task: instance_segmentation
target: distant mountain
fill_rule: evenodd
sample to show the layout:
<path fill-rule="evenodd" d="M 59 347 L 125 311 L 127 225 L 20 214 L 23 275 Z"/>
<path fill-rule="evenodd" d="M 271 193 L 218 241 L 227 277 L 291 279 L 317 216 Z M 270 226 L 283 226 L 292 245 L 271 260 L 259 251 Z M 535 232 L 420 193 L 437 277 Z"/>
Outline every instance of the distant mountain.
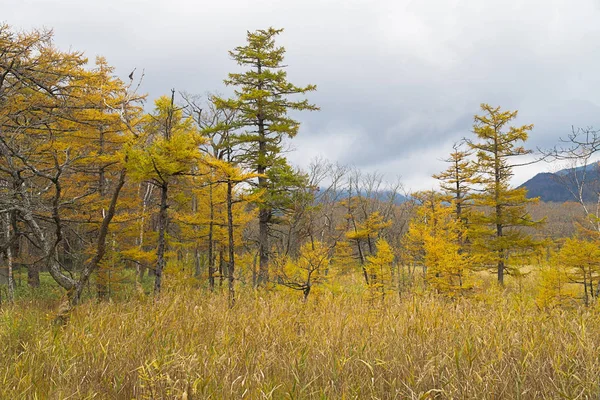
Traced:
<path fill-rule="evenodd" d="M 382 202 L 389 202 L 393 198 L 393 204 L 399 205 L 404 203 L 410 199 L 402 194 L 388 190 L 381 190 L 374 192 L 369 193 L 366 191 L 361 191 L 360 196 L 367 198 L 375 199 Z M 343 190 L 337 193 L 338 199 L 348 199 L 348 190 Z M 353 196 L 356 196 L 356 193 L 352 193 Z M 324 190 L 323 188 L 319 190 Z"/>
<path fill-rule="evenodd" d="M 540 200 L 546 202 L 556 202 L 577 201 L 573 193 L 578 193 L 578 186 L 585 174 L 585 182 L 583 192 L 583 197 L 586 202 L 594 202 L 598 201 L 598 193 L 600 193 L 600 164 L 594 164 L 586 167 L 585 169 L 581 167 L 574 169 L 570 168 L 559 171 L 555 173 L 539 173 L 519 187 L 525 187 L 528 191 L 527 198 L 540 197 Z"/>
<path fill-rule="evenodd" d="M 393 202 L 397 205 L 405 203 L 409 199 L 403 195 L 399 193 L 387 190 L 384 190 L 373 193 L 369 196 L 369 194 L 365 192 L 361 192 L 361 196 L 374 198 L 382 202 L 389 202 L 393 198 Z"/>

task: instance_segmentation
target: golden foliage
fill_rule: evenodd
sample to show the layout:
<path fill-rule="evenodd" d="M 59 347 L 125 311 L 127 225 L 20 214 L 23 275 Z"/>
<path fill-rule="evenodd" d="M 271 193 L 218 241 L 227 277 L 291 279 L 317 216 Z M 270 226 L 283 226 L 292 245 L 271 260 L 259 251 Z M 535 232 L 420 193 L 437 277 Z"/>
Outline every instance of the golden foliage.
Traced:
<path fill-rule="evenodd" d="M 471 272 L 470 268 L 471 258 L 464 243 L 468 236 L 468 232 L 462 221 L 456 218 L 454 203 L 444 204 L 442 196 L 434 192 L 424 192 L 415 196 L 420 199 L 421 205 L 417 207 L 416 215 L 410 223 L 407 233 L 403 239 L 405 262 L 424 267 L 427 285 L 438 292 L 453 295 L 471 288 L 470 276 Z"/>

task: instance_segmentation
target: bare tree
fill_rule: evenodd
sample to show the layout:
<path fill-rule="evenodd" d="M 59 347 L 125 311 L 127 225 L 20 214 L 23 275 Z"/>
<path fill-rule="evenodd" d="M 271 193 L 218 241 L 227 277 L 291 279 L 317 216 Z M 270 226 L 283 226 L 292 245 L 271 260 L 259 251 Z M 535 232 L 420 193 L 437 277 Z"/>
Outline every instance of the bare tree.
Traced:
<path fill-rule="evenodd" d="M 573 200 L 580 204 L 586 216 L 586 229 L 600 234 L 600 164 L 595 160 L 600 149 L 600 131 L 590 128 L 573 128 L 566 138 L 560 140 L 560 144 L 549 150 L 540 150 L 546 161 L 558 161 L 568 164 L 567 172 L 554 174 L 555 178 L 567 189 L 572 196 Z"/>

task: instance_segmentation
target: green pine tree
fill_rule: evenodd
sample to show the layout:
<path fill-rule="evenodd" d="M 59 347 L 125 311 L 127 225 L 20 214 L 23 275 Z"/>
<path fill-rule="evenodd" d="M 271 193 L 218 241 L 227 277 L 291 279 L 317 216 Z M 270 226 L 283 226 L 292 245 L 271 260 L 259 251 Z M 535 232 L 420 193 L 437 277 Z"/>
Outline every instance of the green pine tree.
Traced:
<path fill-rule="evenodd" d="M 291 95 L 304 94 L 317 89 L 315 85 L 300 87 L 288 82 L 284 64 L 283 64 L 285 49 L 275 45 L 275 38 L 283 30 L 271 28 L 247 33 L 247 44 L 230 51 L 230 56 L 241 66 L 248 69 L 242 73 L 231 73 L 225 81 L 226 85 L 235 87 L 235 95 L 233 99 L 217 101 L 218 107 L 237 109 L 237 118 L 235 124 L 239 131 L 235 139 L 244 150 L 238 160 L 259 175 L 257 184 L 258 190 L 266 192 L 265 200 L 259 206 L 259 272 L 258 283 L 263 285 L 268 279 L 269 247 L 269 227 L 273 217 L 273 206 L 270 202 L 268 192 L 276 190 L 270 182 L 272 168 L 280 168 L 285 161 L 282 156 L 282 139 L 293 138 L 298 132 L 301 123 L 289 117 L 288 112 L 302 110 L 319 110 L 316 106 L 305 100 L 295 101 L 290 99 Z"/>

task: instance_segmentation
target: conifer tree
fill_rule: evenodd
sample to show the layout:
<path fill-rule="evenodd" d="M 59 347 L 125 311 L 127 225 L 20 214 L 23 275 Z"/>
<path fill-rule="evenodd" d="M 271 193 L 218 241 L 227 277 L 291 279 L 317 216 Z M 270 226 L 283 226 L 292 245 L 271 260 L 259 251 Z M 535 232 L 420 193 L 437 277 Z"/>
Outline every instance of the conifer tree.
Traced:
<path fill-rule="evenodd" d="M 517 117 L 517 111 L 504 111 L 499 107 L 493 107 L 487 104 L 481 104 L 483 115 L 475 115 L 473 130 L 477 140 L 466 140 L 469 147 L 475 152 L 476 160 L 474 165 L 483 190 L 474 197 L 474 204 L 481 211 L 474 216 L 472 232 L 476 246 L 479 250 L 479 260 L 482 265 L 496 268 L 498 282 L 503 285 L 505 272 L 518 274 L 519 270 L 516 265 L 510 265 L 509 257 L 519 257 L 532 250 L 538 244 L 521 228 L 537 226 L 541 221 L 534 221 L 526 209 L 526 205 L 538 201 L 526 198 L 526 188 L 512 188 L 510 182 L 516 164 L 510 163 L 514 158 L 532 153 L 520 144 L 528 139 L 528 133 L 533 129 L 533 125 L 525 125 L 518 127 L 509 126 L 509 123 Z"/>
<path fill-rule="evenodd" d="M 369 279 L 368 280 L 368 293 L 371 302 L 374 302 L 376 298 L 384 299 L 386 291 L 390 289 L 392 284 L 392 271 L 394 258 L 394 254 L 392 249 L 388 242 L 383 238 L 379 238 L 375 243 L 376 250 L 375 254 L 367 257 L 367 261 L 366 268 Z"/>
<path fill-rule="evenodd" d="M 162 97 L 155 101 L 156 108 L 153 114 L 148 115 L 144 133 L 147 138 L 148 142 L 145 148 L 134 148 L 129 155 L 129 167 L 134 178 L 141 181 L 145 180 L 150 182 L 160 189 L 160 202 L 158 218 L 158 239 L 157 243 L 154 292 L 159 295 L 161 289 L 162 277 L 162 272 L 166 264 L 165 256 L 167 241 L 169 187 L 176 177 L 190 173 L 193 165 L 199 158 L 198 145 L 203 141 L 197 133 L 190 118 L 184 118 L 181 109 L 176 108 L 174 104 L 174 90 L 170 98 Z"/>
<path fill-rule="evenodd" d="M 350 241 L 355 243 L 357 250 L 359 262 L 360 263 L 365 281 L 368 285 L 370 282 L 368 271 L 366 267 L 368 257 L 374 255 L 376 250 L 375 241 L 380 238 L 381 232 L 392 225 L 391 219 L 386 221 L 382 215 L 377 211 L 371 213 L 363 222 L 357 222 L 351 210 L 346 217 L 349 221 L 348 225 L 350 229 L 346 232 L 346 238 Z M 363 242 L 367 244 L 368 253 L 365 257 L 362 247 Z M 351 204 L 355 198 L 346 199 L 347 204 Z"/>
<path fill-rule="evenodd" d="M 226 206 L 224 222 L 222 225 L 226 226 L 226 235 L 227 258 L 227 269 L 226 274 L 228 282 L 228 295 L 230 308 L 235 304 L 234 276 L 235 270 L 235 257 L 236 243 L 241 241 L 235 238 L 241 234 L 241 229 L 235 228 L 246 225 L 248 218 L 252 216 L 252 213 L 245 212 L 244 207 L 249 202 L 256 200 L 256 194 L 249 194 L 237 187 L 256 177 L 256 174 L 251 173 L 247 173 L 236 167 L 231 161 L 231 150 L 226 157 L 226 161 L 208 158 L 204 159 L 203 162 L 208 165 L 217 176 L 221 177 L 221 183 L 225 182 L 225 188 L 224 201 Z"/>
<path fill-rule="evenodd" d="M 592 301 L 596 300 L 600 294 L 600 250 L 597 241 L 584 240 L 579 238 L 568 238 L 563 246 L 554 258 L 565 271 L 568 279 L 571 282 L 583 285 L 583 301 L 586 306 L 590 305 Z"/>
<path fill-rule="evenodd" d="M 225 178 L 218 173 L 217 168 L 212 162 L 216 160 L 227 160 L 229 164 L 237 165 L 236 160 L 239 146 L 234 134 L 237 109 L 224 106 L 223 102 L 217 95 L 209 95 L 208 100 L 205 105 L 200 105 L 191 96 L 184 96 L 188 107 L 187 113 L 194 117 L 199 128 L 207 142 L 200 149 L 204 153 L 203 164 L 209 168 L 206 178 L 206 187 L 201 189 L 195 196 L 207 193 L 208 209 L 207 255 L 208 261 L 208 280 L 210 289 L 214 291 L 215 283 L 215 253 L 217 232 L 219 229 L 217 225 L 217 212 L 219 208 L 217 204 L 222 201 L 218 197 L 219 187 Z M 229 206 L 231 202 L 231 196 L 227 195 L 225 201 Z"/>
<path fill-rule="evenodd" d="M 230 56 L 240 65 L 249 69 L 240 73 L 230 73 L 225 85 L 235 86 L 235 99 L 221 101 L 220 106 L 238 110 L 236 125 L 244 131 L 237 135 L 237 139 L 244 147 L 245 151 L 240 160 L 254 172 L 259 174 L 257 188 L 267 193 L 271 188 L 269 182 L 271 168 L 282 164 L 282 139 L 293 138 L 298 132 L 300 123 L 288 116 L 288 111 L 315 110 L 319 108 L 305 100 L 295 101 L 290 99 L 290 95 L 303 94 L 317 89 L 314 85 L 299 87 L 287 81 L 287 75 L 283 62 L 285 49 L 275 45 L 275 38 L 283 30 L 271 28 L 247 33 L 247 44 L 230 51 Z M 260 262 L 259 285 L 264 283 L 268 280 L 269 244 L 269 226 L 273 216 L 272 205 L 268 200 L 259 205 L 259 258 Z"/>
<path fill-rule="evenodd" d="M 446 170 L 438 174 L 433 175 L 434 178 L 439 180 L 441 189 L 443 194 L 441 200 L 448 202 L 453 206 L 454 227 L 450 229 L 449 233 L 451 237 L 447 237 L 450 246 L 458 246 L 458 250 L 456 253 L 450 249 L 445 256 L 453 258 L 451 264 L 458 268 L 460 272 L 456 274 L 461 284 L 458 286 L 462 287 L 463 266 L 457 267 L 463 264 L 464 259 L 467 255 L 469 243 L 469 239 L 467 235 L 471 210 L 473 203 L 473 188 L 479 181 L 475 171 L 475 167 L 469 158 L 472 154 L 468 151 L 461 148 L 461 143 L 455 143 L 453 146 L 453 151 L 445 161 L 449 165 Z M 439 249 L 449 250 L 438 242 L 429 242 L 428 247 L 433 251 L 432 247 L 439 245 Z M 436 283 L 441 281 L 439 275 L 434 275 Z"/>
<path fill-rule="evenodd" d="M 456 209 L 454 203 L 444 204 L 445 196 L 432 191 L 418 193 L 413 195 L 420 204 L 416 209 L 415 216 L 410 222 L 408 231 L 403 240 L 404 253 L 407 261 L 414 265 L 419 265 L 423 267 L 426 283 L 438 292 L 453 295 L 469 288 L 469 278 L 470 272 L 468 267 L 470 259 L 469 254 L 463 251 L 462 244 L 462 239 L 465 235 L 465 225 L 457 219 L 454 213 Z"/>
<path fill-rule="evenodd" d="M 474 167 L 468 156 L 472 155 L 469 151 L 461 150 L 460 143 L 455 143 L 453 147 L 453 151 L 448 158 L 444 161 L 449 164 L 448 168 L 444 171 L 438 174 L 433 175 L 434 178 L 439 180 L 441 189 L 445 196 L 444 200 L 453 202 L 455 209 L 455 216 L 458 221 L 466 221 L 466 215 L 464 215 L 465 208 L 469 206 L 472 199 L 473 187 L 478 181 L 476 176 Z"/>
<path fill-rule="evenodd" d="M 538 290 L 536 298 L 536 304 L 541 308 L 553 308 L 568 305 L 573 302 L 575 298 L 575 294 L 570 285 L 572 282 L 568 275 L 569 267 L 564 264 L 564 259 L 560 260 L 557 254 L 553 254 L 548 265 L 543 265 L 539 272 L 538 286 Z"/>

